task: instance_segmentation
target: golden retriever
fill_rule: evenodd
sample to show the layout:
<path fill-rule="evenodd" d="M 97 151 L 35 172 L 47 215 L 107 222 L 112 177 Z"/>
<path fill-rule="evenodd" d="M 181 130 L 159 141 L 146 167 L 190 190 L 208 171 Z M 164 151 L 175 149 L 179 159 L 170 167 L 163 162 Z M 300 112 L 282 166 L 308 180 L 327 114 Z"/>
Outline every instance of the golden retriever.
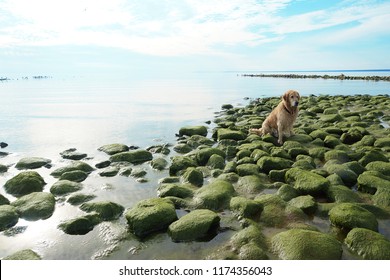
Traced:
<path fill-rule="evenodd" d="M 259 135 L 263 135 L 270 134 L 278 138 L 278 143 L 282 145 L 283 143 L 283 136 L 289 136 L 293 135 L 293 125 L 298 115 L 298 107 L 300 98 L 300 94 L 294 90 L 289 90 L 283 94 L 281 101 L 276 108 L 275 107 L 272 111 L 262 124 L 262 127 L 259 129 L 250 129 L 250 131 Z"/>

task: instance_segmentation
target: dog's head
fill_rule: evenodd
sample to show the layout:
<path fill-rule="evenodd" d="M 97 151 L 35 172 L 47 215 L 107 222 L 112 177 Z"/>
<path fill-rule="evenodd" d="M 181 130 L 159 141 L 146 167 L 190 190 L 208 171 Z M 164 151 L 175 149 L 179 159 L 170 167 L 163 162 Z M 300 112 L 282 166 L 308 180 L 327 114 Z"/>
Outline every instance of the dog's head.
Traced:
<path fill-rule="evenodd" d="M 288 90 L 287 93 L 286 91 L 282 97 L 282 99 L 289 108 L 297 108 L 299 104 L 300 96 L 300 95 L 297 91 L 293 90 Z"/>

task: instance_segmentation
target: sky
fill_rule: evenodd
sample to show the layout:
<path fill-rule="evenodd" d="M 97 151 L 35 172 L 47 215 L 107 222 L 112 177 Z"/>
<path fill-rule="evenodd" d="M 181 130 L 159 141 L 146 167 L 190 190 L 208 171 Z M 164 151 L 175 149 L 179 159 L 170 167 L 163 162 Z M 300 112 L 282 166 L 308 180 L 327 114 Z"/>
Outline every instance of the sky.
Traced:
<path fill-rule="evenodd" d="M 105 0 L 0 0 L 0 77 L 11 75 L 47 75 L 95 73 L 113 73 L 207 71 L 252 71 L 303 70 L 390 69 L 390 1 L 364 0 L 325 1 L 313 0 Z"/>

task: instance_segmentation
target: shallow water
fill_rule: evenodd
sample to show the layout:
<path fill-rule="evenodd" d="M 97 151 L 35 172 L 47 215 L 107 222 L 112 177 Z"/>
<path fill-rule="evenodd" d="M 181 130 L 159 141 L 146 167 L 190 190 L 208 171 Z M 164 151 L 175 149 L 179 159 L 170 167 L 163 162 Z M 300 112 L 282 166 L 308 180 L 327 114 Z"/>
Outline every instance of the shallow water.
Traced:
<path fill-rule="evenodd" d="M 137 77 L 74 77 L 33 80 L 12 80 L 0 83 L 0 141 L 10 145 L 0 151 L 11 153 L 0 159 L 0 164 L 11 165 L 8 172 L 0 175 L 0 185 L 18 173 L 13 165 L 22 157 L 37 156 L 51 159 L 53 167 L 49 169 L 43 167 L 37 170 L 45 179 L 47 192 L 56 180 L 48 174 L 54 169 L 65 165 L 70 161 L 62 159 L 59 153 L 73 147 L 88 154 L 87 162 L 92 166 L 109 157 L 96 149 L 101 146 L 112 143 L 122 143 L 143 148 L 156 144 L 175 143 L 175 135 L 183 125 L 198 125 L 214 118 L 214 112 L 218 111 L 223 103 L 246 104 L 245 97 L 251 98 L 277 96 L 291 88 L 297 89 L 303 96 L 325 94 L 337 95 L 364 94 L 390 94 L 390 82 L 323 80 L 301 80 L 242 77 L 236 73 L 197 73 L 178 77 L 159 78 Z M 26 248 L 33 249 L 45 259 L 193 259 L 204 258 L 211 252 L 229 240 L 235 230 L 228 230 L 221 232 L 209 242 L 173 243 L 165 232 L 141 241 L 128 233 L 124 216 L 117 221 L 101 223 L 86 235 L 74 236 L 65 234 L 57 228 L 59 222 L 84 214 L 80 209 L 63 201 L 58 201 L 53 215 L 49 219 L 31 222 L 20 219 L 15 227 L 0 234 L 0 258 Z M 146 169 L 148 182 L 140 183 L 131 177 L 116 176 L 111 178 L 101 177 L 95 171 L 84 181 L 82 193 L 95 194 L 98 200 L 109 200 L 120 204 L 127 208 L 144 198 L 156 197 L 157 180 L 168 175 L 168 171 L 153 171 L 147 163 L 136 167 Z M 319 218 L 310 222 L 322 231 L 327 231 L 329 224 Z M 388 220 L 380 223 L 380 230 L 385 236 L 390 236 Z M 0 187 L 0 192 L 13 202 L 14 198 Z M 278 230 L 265 229 L 265 234 L 274 235 Z"/>

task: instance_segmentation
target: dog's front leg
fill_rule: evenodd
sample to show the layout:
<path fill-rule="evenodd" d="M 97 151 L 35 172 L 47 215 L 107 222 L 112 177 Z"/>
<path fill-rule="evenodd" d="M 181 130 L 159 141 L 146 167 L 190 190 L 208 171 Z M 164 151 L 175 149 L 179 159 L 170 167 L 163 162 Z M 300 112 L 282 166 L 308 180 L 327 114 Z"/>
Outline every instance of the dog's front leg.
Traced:
<path fill-rule="evenodd" d="M 279 122 L 278 127 L 278 142 L 281 146 L 283 143 L 283 128 Z"/>

